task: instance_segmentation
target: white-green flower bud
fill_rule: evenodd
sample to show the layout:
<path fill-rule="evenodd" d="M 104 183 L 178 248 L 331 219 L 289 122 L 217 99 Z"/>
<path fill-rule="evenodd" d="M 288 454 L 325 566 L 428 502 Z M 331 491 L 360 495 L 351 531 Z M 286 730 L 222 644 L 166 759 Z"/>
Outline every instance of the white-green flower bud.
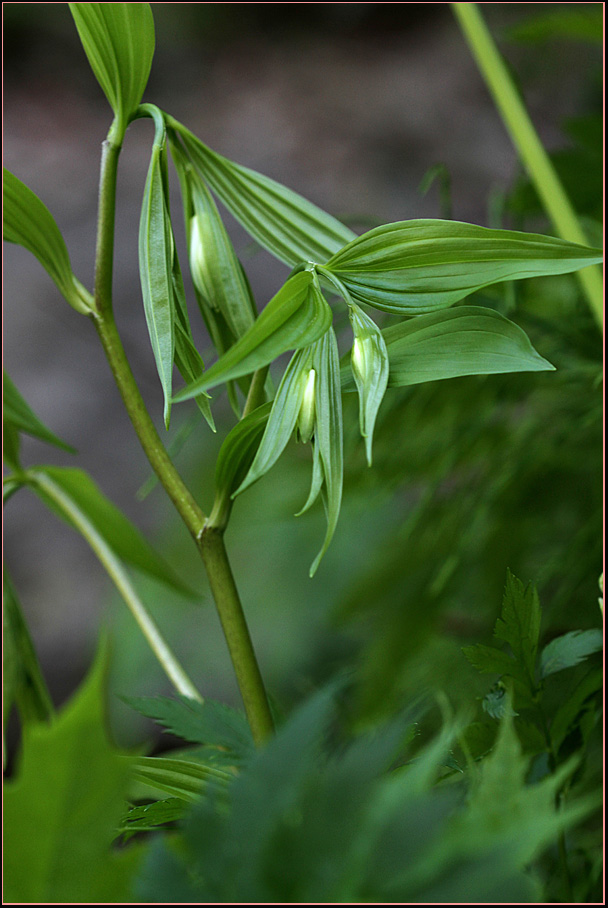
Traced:
<path fill-rule="evenodd" d="M 354 340 L 351 352 L 351 362 L 353 373 L 361 382 L 365 386 L 368 382 L 368 377 L 370 377 L 370 370 L 374 368 L 373 355 L 373 347 L 371 337 L 363 335 L 357 335 Z"/>
<path fill-rule="evenodd" d="M 200 216 L 195 214 L 190 218 L 190 236 L 189 253 L 190 269 L 193 282 L 197 290 L 205 299 L 209 304 L 213 306 L 213 294 L 209 292 L 207 276 L 207 265 L 205 257 L 205 251 L 200 220 Z"/>
<path fill-rule="evenodd" d="M 315 415 L 315 395 L 316 373 L 314 369 L 310 369 L 306 378 L 302 400 L 298 417 L 297 428 L 301 441 L 305 443 L 309 441 L 312 437 L 314 429 Z"/>

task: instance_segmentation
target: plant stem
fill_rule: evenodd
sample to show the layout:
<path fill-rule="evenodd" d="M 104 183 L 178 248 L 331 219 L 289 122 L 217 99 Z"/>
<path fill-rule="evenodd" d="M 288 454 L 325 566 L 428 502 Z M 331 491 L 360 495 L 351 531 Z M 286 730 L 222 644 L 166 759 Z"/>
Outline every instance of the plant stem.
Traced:
<path fill-rule="evenodd" d="M 222 531 L 217 528 L 208 526 L 203 532 L 200 543 L 200 549 L 220 618 L 254 740 L 257 745 L 261 744 L 273 733 L 274 728 L 266 694 L 246 621 L 225 548 Z"/>
<path fill-rule="evenodd" d="M 185 485 L 163 445 L 142 398 L 125 353 L 112 313 L 112 273 L 117 167 L 122 138 L 115 135 L 116 128 L 113 124 L 103 150 L 101 166 L 99 208 L 95 277 L 95 312 L 91 315 L 128 414 L 148 460 L 196 543 L 201 554 L 218 611 L 254 740 L 259 745 L 273 732 L 273 724 L 261 675 L 223 541 L 222 532 L 205 525 L 206 517 Z M 259 375 L 250 394 L 252 401 L 264 388 Z"/>
<path fill-rule="evenodd" d="M 475 3 L 451 3 L 452 8 L 474 57 L 524 166 L 558 235 L 566 240 L 583 245 L 589 244 L 575 212 L 550 159 L 542 144 L 503 60 Z M 576 273 L 593 315 L 601 330 L 603 323 L 603 284 L 601 271 L 598 266 L 590 266 Z"/>
<path fill-rule="evenodd" d="M 265 402 L 265 398 L 264 389 L 268 373 L 269 366 L 265 366 L 257 371 L 253 374 L 247 397 L 241 418 L 244 419 L 251 412 Z"/>
<path fill-rule="evenodd" d="M 152 467 L 191 534 L 196 540 L 201 534 L 205 519 L 204 514 L 185 485 L 169 456 L 149 415 L 132 372 L 112 315 L 109 309 L 104 317 L 92 317 L 128 414 L 147 457 Z"/>
<path fill-rule="evenodd" d="M 197 690 L 162 636 L 156 624 L 141 601 L 121 563 L 110 547 L 87 517 L 52 479 L 42 471 L 29 471 L 34 481 L 76 527 L 87 541 L 101 562 L 118 589 L 163 669 L 178 692 L 190 698 L 202 701 L 202 697 Z"/>

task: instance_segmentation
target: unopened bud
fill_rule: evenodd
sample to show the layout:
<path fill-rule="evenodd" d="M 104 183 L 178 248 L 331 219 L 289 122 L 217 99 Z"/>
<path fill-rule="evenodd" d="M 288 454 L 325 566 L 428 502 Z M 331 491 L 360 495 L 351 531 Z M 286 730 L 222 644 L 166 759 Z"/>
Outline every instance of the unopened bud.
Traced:
<path fill-rule="evenodd" d="M 301 441 L 305 443 L 310 441 L 314 431 L 315 411 L 315 393 L 316 373 L 314 369 L 310 369 L 306 381 L 301 405 L 298 418 L 297 428 Z"/>
<path fill-rule="evenodd" d="M 190 218 L 190 236 L 189 253 L 190 269 L 193 282 L 198 292 L 203 296 L 211 303 L 213 295 L 209 293 L 208 283 L 206 279 L 206 271 L 205 252 L 199 216 L 195 215 Z"/>
<path fill-rule="evenodd" d="M 373 354 L 371 338 L 359 335 L 355 337 L 351 352 L 351 362 L 354 375 L 365 385 L 371 368 L 373 368 L 373 362 L 372 358 Z"/>

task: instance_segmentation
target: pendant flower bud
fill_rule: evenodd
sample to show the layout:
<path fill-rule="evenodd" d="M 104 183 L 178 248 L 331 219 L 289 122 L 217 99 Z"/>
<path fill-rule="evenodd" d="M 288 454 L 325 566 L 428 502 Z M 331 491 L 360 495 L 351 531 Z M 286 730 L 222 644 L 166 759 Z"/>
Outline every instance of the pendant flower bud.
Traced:
<path fill-rule="evenodd" d="M 389 363 L 385 342 L 375 322 L 353 303 L 348 307 L 354 338 L 351 354 L 351 367 L 359 395 L 360 407 L 360 430 L 366 444 L 366 454 L 369 466 L 371 466 L 372 456 L 371 451 L 373 430 L 378 410 L 384 395 L 388 383 Z"/>
<path fill-rule="evenodd" d="M 316 410 L 315 403 L 315 394 L 316 374 L 315 369 L 311 368 L 308 373 L 305 383 L 302 401 L 299 412 L 297 425 L 297 429 L 300 439 L 303 443 L 307 443 L 313 437 Z"/>
<path fill-rule="evenodd" d="M 205 299 L 212 308 L 217 308 L 214 298 L 213 293 L 210 293 L 210 289 L 207 277 L 208 266 L 205 257 L 205 251 L 200 220 L 200 216 L 195 214 L 190 218 L 190 233 L 189 256 L 190 268 L 192 279 L 196 289 Z"/>

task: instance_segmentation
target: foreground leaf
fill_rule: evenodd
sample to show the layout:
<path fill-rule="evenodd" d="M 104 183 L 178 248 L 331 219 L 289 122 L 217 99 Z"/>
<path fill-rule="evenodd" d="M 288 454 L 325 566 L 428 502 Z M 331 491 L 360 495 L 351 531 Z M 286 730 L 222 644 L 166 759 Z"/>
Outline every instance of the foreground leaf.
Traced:
<path fill-rule="evenodd" d="M 4 785 L 4 829 L 11 832 L 4 839 L 4 897 L 9 902 L 54 903 L 127 902 L 131 900 L 131 880 L 142 856 L 141 847 L 112 851 L 111 845 L 119 819 L 124 812 L 126 790 L 132 770 L 132 758 L 120 754 L 108 741 L 105 729 L 103 703 L 104 679 L 107 661 L 103 655 L 98 658 L 87 680 L 50 726 L 37 724 L 25 727 L 21 756 L 16 777 Z"/>
<path fill-rule="evenodd" d="M 385 328 L 383 334 L 390 363 L 389 386 L 402 386 L 469 375 L 530 371 L 547 371 L 555 368 L 535 351 L 524 331 L 508 319 L 491 309 L 464 307 L 425 315 Z"/>
<path fill-rule="evenodd" d="M 203 390 L 207 390 L 231 379 L 246 375 L 269 364 L 286 351 L 307 346 L 325 332 L 331 323 L 331 310 L 316 285 L 311 272 L 305 271 L 292 276 L 266 306 L 252 326 L 200 379 L 178 393 L 174 398 L 175 402 L 186 400 Z"/>
<path fill-rule="evenodd" d="M 33 253 L 45 269 L 69 304 L 80 313 L 89 314 L 92 310 L 93 301 L 89 294 L 73 274 L 66 245 L 55 220 L 45 205 L 28 187 L 4 167 L 3 176 L 3 236 L 6 241 L 21 245 Z"/>
<path fill-rule="evenodd" d="M 123 134 L 130 116 L 139 105 L 148 80 L 154 52 L 154 24 L 150 3 L 69 3 L 70 8 L 84 49 L 92 69 L 116 116 L 119 124 L 119 135 Z"/>
<path fill-rule="evenodd" d="M 298 194 L 273 180 L 227 159 L 208 148 L 180 124 L 173 122 L 181 136 L 193 162 L 204 179 L 231 213 L 262 246 L 282 261 L 293 267 L 303 262 L 314 261 L 321 263 L 356 237 L 352 231 L 330 215 Z"/>
<path fill-rule="evenodd" d="M 4 370 L 3 375 L 3 428 L 12 427 L 19 431 L 38 438 L 67 452 L 75 454 L 75 449 L 60 439 L 42 423 L 23 398 L 6 372 Z"/>
<path fill-rule="evenodd" d="M 495 230 L 455 221 L 429 220 L 411 220 L 377 227 L 352 241 L 329 260 L 325 267 L 341 281 L 354 299 L 385 311 L 406 315 L 422 314 L 447 307 L 479 289 L 501 281 L 567 273 L 602 261 L 602 251 L 551 237 L 506 230 Z"/>

